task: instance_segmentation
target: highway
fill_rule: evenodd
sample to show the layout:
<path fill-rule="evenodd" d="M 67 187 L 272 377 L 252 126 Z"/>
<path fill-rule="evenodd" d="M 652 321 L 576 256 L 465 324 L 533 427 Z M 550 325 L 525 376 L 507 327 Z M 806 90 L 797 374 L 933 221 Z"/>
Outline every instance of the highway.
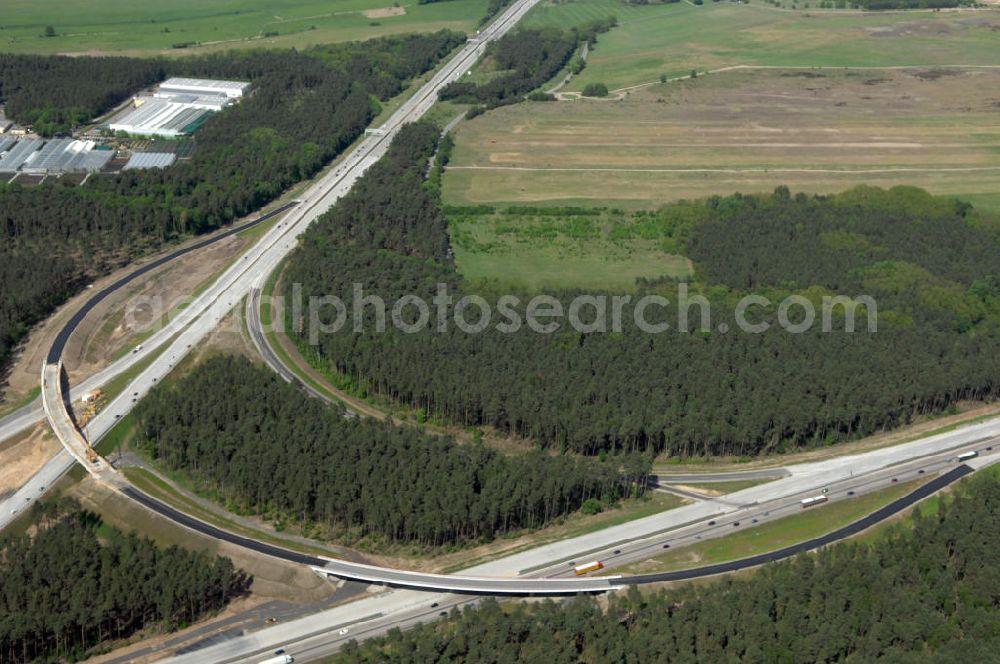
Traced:
<path fill-rule="evenodd" d="M 724 534 L 738 528 L 799 510 L 798 499 L 825 489 L 836 493 L 836 499 L 848 500 L 847 491 L 873 490 L 930 473 L 941 473 L 942 482 L 954 480 L 965 470 L 954 462 L 954 455 L 967 449 L 986 450 L 1000 434 L 1000 419 L 963 427 L 955 431 L 872 452 L 790 467 L 786 477 L 725 496 L 730 505 L 707 501 L 686 506 L 593 533 L 553 543 L 476 566 L 455 576 L 427 575 L 370 567 L 359 571 L 359 567 L 305 556 L 296 561 L 319 569 L 321 573 L 347 577 L 363 573 L 389 584 L 434 588 L 450 587 L 466 592 L 507 592 L 475 584 L 508 584 L 520 594 L 545 594 L 552 588 L 602 590 L 632 582 L 614 577 L 566 579 L 574 563 L 600 557 L 610 568 L 649 557 L 651 551 Z M 474 42 L 470 42 L 392 115 L 379 132 L 366 137 L 340 164 L 311 187 L 293 210 L 161 331 L 144 343 L 144 348 L 122 359 L 84 384 L 93 388 L 130 368 L 173 340 L 89 425 L 92 442 L 100 439 L 125 414 L 247 295 L 254 284 L 260 284 L 294 248 L 299 234 L 353 185 L 363 172 L 383 154 L 401 124 L 419 118 L 435 101 L 438 88 L 464 74 L 480 55 L 486 43 L 510 29 L 539 0 L 521 0 L 508 9 Z M 382 594 L 226 642 L 174 660 L 216 662 L 243 661 L 280 644 L 296 643 L 290 654 L 318 657 L 348 639 L 438 616 L 445 607 L 467 603 L 469 598 L 406 590 Z M 8 511 L 31 503 L 75 462 L 65 452 L 58 455 L 1 507 L 0 528 L 10 521 Z M 122 491 L 151 509 L 171 508 L 156 505 L 126 489 Z M 232 534 L 219 532 L 214 536 L 231 541 Z M 171 517 L 180 522 L 191 518 L 179 513 Z M 263 552 L 284 557 L 284 549 Z M 186 526 L 200 529 L 200 522 L 187 522 Z"/>
<path fill-rule="evenodd" d="M 804 493 L 778 493 L 774 498 L 763 492 L 754 493 L 740 492 L 732 494 L 731 507 L 724 506 L 721 511 L 698 517 L 706 509 L 702 502 L 661 513 L 677 525 L 659 532 L 643 533 L 640 520 L 624 525 L 621 540 L 596 548 L 590 535 L 559 543 L 572 543 L 576 549 L 569 558 L 553 558 L 506 575 L 534 578 L 530 583 L 517 583 L 507 578 L 508 588 L 501 589 L 494 578 L 517 564 L 517 560 L 536 556 L 541 547 L 520 555 L 512 556 L 449 576 L 416 573 L 334 560 L 315 570 L 339 578 L 424 590 L 492 594 L 558 594 L 552 582 L 560 577 L 574 577 L 573 566 L 595 559 L 602 561 L 607 569 L 656 557 L 666 549 L 687 546 L 701 541 L 725 536 L 740 528 L 745 529 L 802 512 L 801 499 L 824 494 L 829 502 L 852 499 L 860 495 L 888 488 L 897 483 L 937 476 L 933 481 L 944 486 L 972 471 L 968 466 L 954 462 L 956 451 L 947 451 L 904 464 L 837 481 L 827 482 Z M 854 533 L 849 529 L 817 540 L 797 544 L 778 554 L 770 554 L 762 563 L 813 549 Z M 676 578 L 696 578 L 758 565 L 759 561 L 750 562 L 736 561 L 719 567 L 687 570 Z M 636 577 L 606 577 L 612 586 L 649 582 Z M 880 518 L 905 508 L 909 503 L 902 501 Z M 986 455 L 985 447 L 978 443 L 960 450 L 975 449 Z M 593 592 L 601 589 L 587 586 L 580 591 Z M 718 510 L 721 506 L 711 505 L 707 509 Z"/>
<path fill-rule="evenodd" d="M 899 482 L 931 477 L 924 485 L 870 515 L 827 534 L 783 549 L 742 560 L 684 570 L 644 575 L 599 577 L 615 589 L 634 583 L 652 583 L 705 577 L 752 567 L 813 549 L 854 534 L 910 506 L 982 466 L 1000 461 L 1000 442 L 994 451 L 993 439 L 979 440 L 977 430 L 960 435 L 967 443 L 945 450 L 943 446 L 955 441 L 946 434 L 932 438 L 943 447 L 922 459 L 889 465 L 871 473 L 825 482 L 815 476 L 808 494 L 786 494 L 785 489 L 773 493 L 783 496 L 769 500 L 761 491 L 772 484 L 755 487 L 731 495 L 741 494 L 746 506 L 706 519 L 700 505 L 690 505 L 607 530 L 618 530 L 624 539 L 605 548 L 594 548 L 591 535 L 566 540 L 559 545 L 577 547 L 578 557 L 552 561 L 512 573 L 546 546 L 462 571 L 460 576 L 518 574 L 523 580 L 546 581 L 572 574 L 572 566 L 582 560 L 601 559 L 609 569 L 652 557 L 666 549 L 732 533 L 735 528 L 745 528 L 801 512 L 800 497 L 816 495 L 826 487 L 831 502 L 887 488 Z M 381 635 L 393 627 L 404 627 L 438 618 L 451 607 L 475 603 L 476 598 L 448 593 L 402 589 L 370 597 L 328 611 L 238 637 L 168 662 L 254 662 L 271 649 L 281 646 L 300 661 L 309 661 L 332 654 L 348 640 Z M 315 571 L 321 574 L 360 578 L 355 565 L 333 560 Z M 400 572 L 365 566 L 364 578 L 371 578 L 378 574 L 387 582 L 399 585 Z M 637 537 L 650 523 L 665 517 L 679 525 L 673 528 Z M 981 452 L 981 456 L 964 464 L 956 462 L 956 455 L 970 448 Z M 771 484 L 789 482 L 791 477 Z"/>
<path fill-rule="evenodd" d="M 482 54 L 487 44 L 509 31 L 538 0 L 519 0 L 481 31 L 475 40 L 471 40 L 393 113 L 377 132 L 370 133 L 331 170 L 310 187 L 300 199 L 300 204 L 291 210 L 248 251 L 166 325 L 144 342 L 143 346 L 84 382 L 81 387 L 95 389 L 156 353 L 161 353 L 130 384 L 126 390 L 109 404 L 87 425 L 92 443 L 96 442 L 153 387 L 157 379 L 165 375 L 198 343 L 203 340 L 249 291 L 253 283 L 261 283 L 296 246 L 298 236 L 315 220 L 351 188 L 356 180 L 384 154 L 402 124 L 418 120 L 436 101 L 438 91 L 445 85 L 463 76 Z M 16 492 L 0 503 L 0 529 L 6 526 L 17 514 L 37 499 L 73 465 L 73 459 L 61 451 Z M 14 435 L 36 422 L 28 409 L 0 425 L 0 436 Z M 47 359 L 58 357 L 62 349 L 58 339 Z M 165 350 L 160 350 L 170 339 L 174 339 Z"/>
<path fill-rule="evenodd" d="M 247 230 L 286 212 L 298 203 L 292 202 L 261 215 L 252 221 L 229 228 L 140 265 L 90 297 L 61 329 L 48 352 L 47 359 L 57 362 L 69 338 L 90 311 L 110 295 L 139 278 L 185 255 Z M 8 438 L 45 419 L 41 396 L 30 403 L 0 419 L 0 441 Z M 134 358 L 123 358 L 72 389 L 74 399 L 99 386 L 122 371 L 121 367 L 134 365 Z M 146 343 L 151 349 L 142 353 L 143 357 L 154 350 L 154 344 Z"/>
<path fill-rule="evenodd" d="M 297 204 L 293 202 L 261 215 L 249 222 L 224 230 L 141 265 L 90 297 L 60 332 L 49 352 L 58 347 L 60 353 L 71 333 L 93 308 L 112 293 L 141 277 L 184 255 L 256 226 L 286 212 Z M 72 467 L 72 459 L 64 449 L 57 453 L 46 465 L 24 483 L 17 491 L 0 502 L 0 531 Z M 78 400 L 83 394 L 103 385 L 109 380 L 156 351 L 156 347 L 171 336 L 177 328 L 172 323 L 163 332 L 155 334 L 139 349 L 91 376 L 70 390 L 71 399 Z M 0 440 L 5 440 L 28 429 L 46 418 L 43 399 L 40 395 L 35 401 L 0 419 Z"/>
<path fill-rule="evenodd" d="M 735 528 L 747 528 L 801 512 L 801 499 L 822 493 L 831 503 L 887 488 L 896 483 L 936 477 L 911 495 L 898 500 L 873 515 L 827 535 L 752 559 L 674 573 L 670 580 L 690 579 L 743 569 L 819 547 L 851 535 L 889 516 L 972 471 L 969 466 L 955 463 L 957 453 L 978 451 L 981 461 L 1000 460 L 1000 437 L 994 450 L 993 440 L 940 451 L 922 458 L 812 487 L 808 493 L 777 492 L 774 497 L 748 500 L 758 487 L 732 494 L 732 502 L 722 504 L 724 513 L 698 517 L 696 513 L 705 511 L 700 503 L 662 513 L 674 519 L 676 526 L 644 535 L 642 527 L 629 528 L 629 536 L 606 547 L 594 548 L 591 535 L 563 541 L 577 547 L 573 559 L 552 559 L 530 568 L 512 572 L 517 555 L 504 558 L 455 575 L 421 573 L 306 555 L 229 533 L 187 515 L 128 486 L 121 492 L 164 517 L 202 534 L 291 562 L 307 565 L 320 575 L 383 585 L 421 590 L 486 595 L 565 595 L 583 592 L 606 592 L 622 585 L 662 581 L 661 577 L 576 577 L 572 567 L 587 560 L 599 559 L 609 568 L 652 558 L 668 548 L 676 548 L 727 535 Z M 641 520 L 624 525 L 641 524 Z"/>

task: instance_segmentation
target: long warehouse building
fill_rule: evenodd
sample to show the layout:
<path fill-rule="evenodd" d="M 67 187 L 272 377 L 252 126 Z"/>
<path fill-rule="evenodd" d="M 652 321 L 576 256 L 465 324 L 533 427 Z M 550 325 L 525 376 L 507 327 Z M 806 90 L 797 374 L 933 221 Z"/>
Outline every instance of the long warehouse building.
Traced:
<path fill-rule="evenodd" d="M 249 83 L 234 81 L 219 81 L 204 79 L 170 78 L 165 81 L 150 95 L 134 97 L 132 107 L 108 124 L 109 129 L 134 135 L 176 137 L 192 133 L 212 114 L 239 100 L 249 88 Z"/>

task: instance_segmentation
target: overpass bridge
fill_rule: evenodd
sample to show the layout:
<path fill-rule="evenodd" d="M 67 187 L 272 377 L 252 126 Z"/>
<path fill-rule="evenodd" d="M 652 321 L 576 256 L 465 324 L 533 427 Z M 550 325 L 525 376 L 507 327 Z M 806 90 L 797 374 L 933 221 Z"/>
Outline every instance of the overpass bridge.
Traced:
<path fill-rule="evenodd" d="M 331 560 L 323 566 L 312 566 L 313 571 L 325 578 L 341 578 L 390 586 L 428 591 L 440 591 L 454 593 L 525 596 L 538 595 L 556 596 L 583 593 L 602 593 L 616 589 L 627 582 L 620 576 L 572 578 L 546 577 L 542 578 L 520 577 L 466 576 L 455 574 L 433 574 L 381 567 L 339 560 Z"/>
<path fill-rule="evenodd" d="M 57 363 L 47 362 L 43 364 L 42 375 L 42 391 L 43 409 L 54 433 L 67 452 L 94 477 L 100 479 L 108 479 L 117 473 L 109 463 L 94 451 L 79 429 L 71 414 L 71 404 L 66 395 L 63 363 L 60 359 Z"/>

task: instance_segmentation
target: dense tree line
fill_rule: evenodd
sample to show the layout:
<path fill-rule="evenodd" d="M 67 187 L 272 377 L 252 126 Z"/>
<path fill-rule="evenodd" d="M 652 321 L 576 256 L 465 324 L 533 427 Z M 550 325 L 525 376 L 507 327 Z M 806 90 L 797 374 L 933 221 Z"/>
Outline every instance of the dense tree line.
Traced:
<path fill-rule="evenodd" d="M 489 46 L 488 55 L 498 71 L 510 71 L 495 76 L 482 83 L 473 83 L 462 80 L 455 81 L 444 87 L 439 94 L 440 99 L 482 104 L 489 108 L 519 101 L 529 92 L 552 78 L 568 61 L 577 46 L 577 34 L 550 29 L 524 29 L 506 35 Z"/>
<path fill-rule="evenodd" d="M 431 123 L 418 123 L 406 126 L 393 142 L 386 156 L 368 170 L 362 187 L 355 187 L 337 204 L 339 223 L 329 229 L 330 239 L 340 245 L 384 249 L 406 256 L 445 260 L 448 254 L 447 226 L 435 196 L 427 190 L 424 176 L 431 159 L 436 153 L 440 131 Z"/>
<path fill-rule="evenodd" d="M 649 463 L 638 456 L 601 463 L 586 459 L 548 456 L 538 451 L 508 458 L 479 443 L 459 445 L 450 439 L 426 434 L 415 428 L 344 416 L 344 411 L 307 397 L 302 391 L 243 358 L 221 357 L 206 362 L 174 386 L 159 386 L 134 410 L 139 425 L 135 445 L 171 469 L 182 469 L 241 510 L 328 526 L 332 534 L 346 541 L 359 538 L 437 546 L 491 538 L 523 528 L 535 528 L 579 508 L 589 498 L 611 503 L 630 492 L 642 493 Z"/>
<path fill-rule="evenodd" d="M 962 399 L 994 399 L 1000 387 L 1000 260 L 998 219 L 915 189 L 859 189 L 836 196 L 791 196 L 783 187 L 772 195 L 727 197 L 667 206 L 655 218 L 694 261 L 699 278 L 690 291 L 709 298 L 711 328 L 697 332 L 702 307 L 680 304 L 677 284 L 668 279 L 641 282 L 622 309 L 623 330 L 580 334 L 565 324 L 553 334 L 539 334 L 523 326 L 513 334 L 496 330 L 497 312 L 486 331 L 470 335 L 452 323 L 440 332 L 435 314 L 414 334 L 390 326 L 378 331 L 375 306 L 364 305 L 361 333 L 349 325 L 310 341 L 305 317 L 288 320 L 306 356 L 360 394 L 381 394 L 463 425 L 488 425 L 513 435 L 534 438 L 544 446 L 592 454 L 607 450 L 666 452 L 673 455 L 754 455 L 802 445 L 822 445 L 905 424 L 919 415 L 943 411 Z M 410 159 L 409 178 L 424 171 L 429 147 L 409 136 L 424 131 L 415 126 L 402 135 L 386 162 L 359 181 L 351 195 L 310 228 L 287 270 L 288 283 L 298 284 L 301 299 L 334 294 L 354 311 L 354 283 L 392 305 L 407 294 L 431 303 L 442 283 L 455 300 L 472 291 L 439 248 L 443 223 L 435 186 L 415 187 L 403 176 L 397 195 L 386 193 L 384 173 L 405 173 L 399 160 Z M 858 309 L 855 332 L 847 334 L 843 309 L 833 309 L 828 333 L 819 320 L 804 333 L 791 333 L 776 324 L 777 303 L 793 292 L 818 304 L 822 295 L 873 296 L 878 304 L 877 333 L 867 331 L 867 309 Z M 632 325 L 635 301 L 647 293 L 667 296 L 671 303 L 650 320 L 671 325 L 666 333 L 649 334 Z M 769 330 L 754 335 L 736 330 L 734 310 L 740 296 L 759 291 L 771 299 L 772 307 L 752 309 L 749 322 L 770 322 Z M 680 310 L 689 311 L 688 333 L 678 331 Z M 475 287 L 495 305 L 495 286 Z M 402 309 L 404 322 L 418 322 L 415 309 Z M 318 320 L 332 324 L 336 311 L 327 307 Z M 522 312 L 532 294 L 515 292 Z M 564 313 L 575 292 L 560 292 Z M 729 334 L 718 329 L 720 321 L 731 327 Z"/>
<path fill-rule="evenodd" d="M 551 602 L 500 606 L 494 599 L 457 613 L 442 623 L 426 625 L 345 647 L 335 660 L 344 664 L 391 661 L 396 663 L 461 662 L 468 664 L 521 661 L 561 663 L 588 662 L 886 662 L 916 664 L 995 660 L 1000 643 L 1000 559 L 994 554 L 1000 543 L 1000 482 L 989 476 L 972 481 L 968 494 L 959 495 L 933 515 L 916 514 L 912 530 L 899 528 L 872 544 L 838 544 L 816 553 L 765 567 L 751 577 L 649 593 L 612 593 L 604 610 L 596 599 L 582 597 L 558 604 Z"/>
<path fill-rule="evenodd" d="M 124 639 L 145 628 L 178 629 L 224 607 L 234 597 L 247 592 L 250 580 L 242 571 L 234 569 L 229 559 L 175 547 L 158 548 L 151 540 L 101 525 L 98 515 L 84 511 L 74 501 L 64 499 L 57 502 L 41 503 L 32 508 L 38 530 L 32 534 L 10 535 L 0 539 L 0 660 L 7 662 L 78 660 L 86 657 L 88 651 L 103 642 Z"/>
<path fill-rule="evenodd" d="M 238 104 L 210 118 L 193 137 L 197 147 L 192 158 L 167 169 L 131 170 L 114 176 L 94 177 L 79 188 L 58 183 L 34 187 L 0 184 L 0 365 L 5 366 L 14 347 L 32 325 L 90 280 L 178 238 L 219 228 L 275 199 L 292 184 L 309 177 L 357 138 L 378 111 L 378 102 L 399 93 L 410 79 L 430 68 L 463 40 L 458 33 L 441 32 L 430 35 L 404 36 L 318 48 L 301 53 L 293 51 L 255 51 L 170 60 L 3 56 L 0 89 L 27 109 L 46 108 L 65 115 L 80 107 L 98 111 L 148 82 L 169 75 L 250 80 L 254 91 Z M 76 67 L 90 65 L 93 59 L 94 77 L 83 77 Z M 45 84 L 30 80 L 40 76 Z"/>
<path fill-rule="evenodd" d="M 0 103 L 5 103 L 5 115 L 21 124 L 34 125 L 35 131 L 45 136 L 69 132 L 71 128 L 110 110 L 140 89 L 162 79 L 164 75 L 164 62 L 156 60 L 118 57 L 91 57 L 45 56 L 4 54 L 0 59 Z"/>

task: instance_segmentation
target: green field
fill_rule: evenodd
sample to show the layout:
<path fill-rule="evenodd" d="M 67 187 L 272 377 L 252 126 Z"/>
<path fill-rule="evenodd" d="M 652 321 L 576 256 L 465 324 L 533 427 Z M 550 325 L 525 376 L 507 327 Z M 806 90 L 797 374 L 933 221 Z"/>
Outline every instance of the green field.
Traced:
<path fill-rule="evenodd" d="M 1000 10 L 974 14 L 915 12 L 875 13 L 850 13 L 815 11 L 778 11 L 761 4 L 708 3 L 699 7 L 683 2 L 666 5 L 627 6 L 619 0 L 573 0 L 556 4 L 548 3 L 533 11 L 526 23 L 530 26 L 569 26 L 611 15 L 617 16 L 621 25 L 601 37 L 591 52 L 586 69 L 566 89 L 578 91 L 589 82 L 604 82 L 612 89 L 657 81 L 661 74 L 678 75 L 737 65 L 852 67 L 974 64 L 1000 65 L 1000 50 L 996 30 L 1000 23 Z"/>
<path fill-rule="evenodd" d="M 163 3 L 134 2 L 123 0 L 48 0 L 41 2 L 26 0 L 6 0 L 0 13 L 0 51 L 31 53 L 109 53 L 182 55 L 239 47 L 302 47 L 316 44 L 368 39 L 373 37 L 404 32 L 421 32 L 445 29 L 473 31 L 486 12 L 487 0 L 456 0 L 420 5 L 411 0 L 396 7 L 391 0 L 175 0 Z M 43 37 L 47 26 L 55 28 L 56 36 Z M 193 42 L 192 47 L 177 49 L 172 45 Z M 399 15 L 381 15 L 390 11 Z"/>
<path fill-rule="evenodd" d="M 448 215 L 451 238 L 457 266 L 466 279 L 472 281 L 497 281 L 533 290 L 571 287 L 626 290 L 634 287 L 636 278 L 683 277 L 691 274 L 690 261 L 676 253 L 676 243 L 666 236 L 653 217 L 619 210 L 580 209 L 578 213 L 552 214 L 512 213 L 511 209 L 491 214 L 461 214 L 453 210 Z"/>

